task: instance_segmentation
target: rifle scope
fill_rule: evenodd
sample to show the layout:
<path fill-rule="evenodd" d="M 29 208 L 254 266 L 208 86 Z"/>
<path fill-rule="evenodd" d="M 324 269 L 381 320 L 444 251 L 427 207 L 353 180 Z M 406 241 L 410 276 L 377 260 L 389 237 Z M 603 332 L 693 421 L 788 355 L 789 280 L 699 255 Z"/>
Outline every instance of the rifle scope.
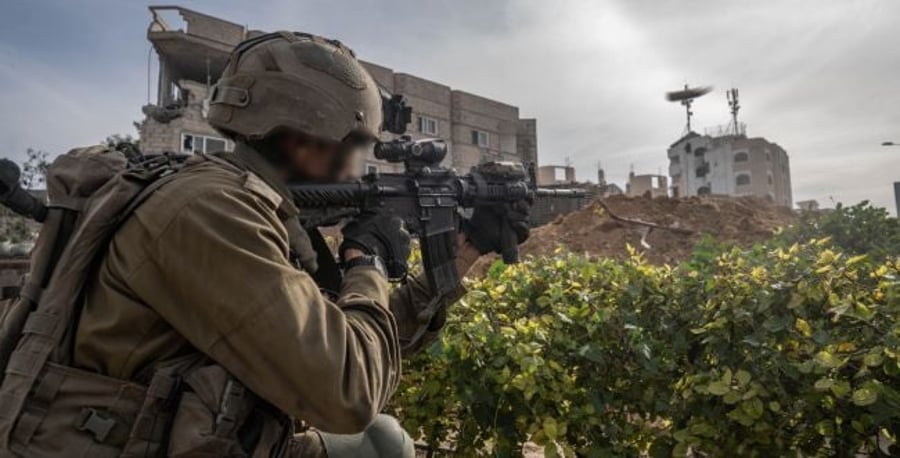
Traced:
<path fill-rule="evenodd" d="M 418 140 L 414 140 L 408 136 L 403 136 L 398 139 L 387 142 L 381 142 L 376 144 L 374 150 L 374 154 L 377 159 L 385 160 L 389 162 L 398 163 L 407 163 L 415 165 L 437 165 L 441 163 L 447 154 L 447 146 L 444 140 L 433 138 Z"/>

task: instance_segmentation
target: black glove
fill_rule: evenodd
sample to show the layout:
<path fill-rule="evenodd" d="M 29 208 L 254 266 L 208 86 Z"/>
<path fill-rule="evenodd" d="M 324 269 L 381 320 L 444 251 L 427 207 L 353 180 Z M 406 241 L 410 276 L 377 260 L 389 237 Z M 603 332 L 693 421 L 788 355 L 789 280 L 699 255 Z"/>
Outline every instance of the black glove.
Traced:
<path fill-rule="evenodd" d="M 531 204 L 526 200 L 521 200 L 516 202 L 478 206 L 475 207 L 472 217 L 462 222 L 462 229 L 468 239 L 481 254 L 493 252 L 503 255 L 505 262 L 516 262 L 514 248 L 529 238 L 530 230 L 528 219 Z"/>
<path fill-rule="evenodd" d="M 349 248 L 357 249 L 367 254 L 379 256 L 384 263 L 388 276 L 392 280 L 402 279 L 406 276 L 408 269 L 408 260 L 410 253 L 410 235 L 403 226 L 402 220 L 398 217 L 380 213 L 368 213 L 346 224 L 342 230 L 343 240 L 339 248 L 339 252 L 342 262 L 344 258 L 344 252 Z"/>

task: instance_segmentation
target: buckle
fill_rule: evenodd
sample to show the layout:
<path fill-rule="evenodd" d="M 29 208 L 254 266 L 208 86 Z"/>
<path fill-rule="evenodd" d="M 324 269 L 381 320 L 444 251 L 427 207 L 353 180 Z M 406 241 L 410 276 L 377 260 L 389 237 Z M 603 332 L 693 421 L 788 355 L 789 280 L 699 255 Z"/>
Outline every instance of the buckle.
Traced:
<path fill-rule="evenodd" d="M 215 419 L 216 430 L 233 431 L 237 425 L 238 415 L 241 408 L 241 402 L 245 395 L 245 390 L 243 386 L 230 376 L 226 383 L 219 408 L 219 412 Z"/>
<path fill-rule="evenodd" d="M 92 433 L 96 442 L 102 443 L 108 438 L 110 433 L 116 424 L 116 420 L 103 416 L 100 412 L 93 408 L 83 408 L 76 420 L 75 425 L 76 429 L 80 431 L 84 431 Z"/>

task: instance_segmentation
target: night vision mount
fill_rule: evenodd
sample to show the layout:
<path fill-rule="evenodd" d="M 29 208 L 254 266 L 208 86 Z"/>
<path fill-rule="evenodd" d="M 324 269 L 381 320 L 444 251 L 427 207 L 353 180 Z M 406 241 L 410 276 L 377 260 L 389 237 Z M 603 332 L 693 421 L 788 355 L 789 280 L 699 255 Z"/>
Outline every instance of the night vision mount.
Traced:
<path fill-rule="evenodd" d="M 411 121 L 412 117 L 412 108 L 406 105 L 402 95 L 396 94 L 391 94 L 383 88 L 380 88 L 382 103 L 383 121 L 382 130 L 399 135 L 405 134 L 407 126 Z"/>

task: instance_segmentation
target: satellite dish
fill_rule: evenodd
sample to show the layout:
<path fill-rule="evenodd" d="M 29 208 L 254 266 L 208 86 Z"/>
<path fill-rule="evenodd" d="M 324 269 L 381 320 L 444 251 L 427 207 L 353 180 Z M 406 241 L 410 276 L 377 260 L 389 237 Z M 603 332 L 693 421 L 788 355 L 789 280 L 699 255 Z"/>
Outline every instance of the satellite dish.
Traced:
<path fill-rule="evenodd" d="M 688 87 L 686 84 L 684 90 L 675 91 L 666 93 L 666 99 L 671 102 L 679 102 L 700 97 L 714 90 L 712 86 L 694 87 Z"/>

